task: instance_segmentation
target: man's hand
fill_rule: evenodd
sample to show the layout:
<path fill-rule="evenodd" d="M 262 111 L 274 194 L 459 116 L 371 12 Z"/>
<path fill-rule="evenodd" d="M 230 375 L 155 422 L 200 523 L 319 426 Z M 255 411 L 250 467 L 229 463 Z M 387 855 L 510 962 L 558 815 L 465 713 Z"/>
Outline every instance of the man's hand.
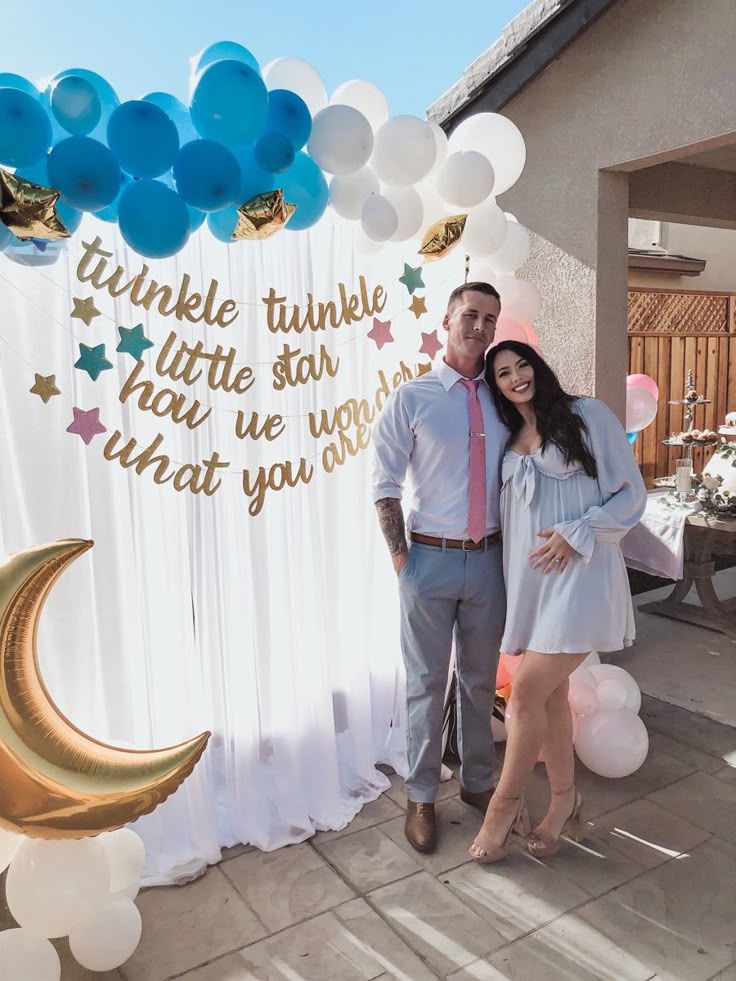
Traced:
<path fill-rule="evenodd" d="M 403 552 L 396 555 L 392 555 L 392 562 L 397 576 L 399 575 L 402 569 L 408 560 L 409 556 L 408 552 Z"/>
<path fill-rule="evenodd" d="M 532 561 L 532 568 L 536 569 L 541 567 L 544 575 L 554 571 L 561 573 L 567 566 L 572 557 L 578 554 L 560 534 L 552 529 L 548 528 L 538 533 L 539 537 L 545 538 L 546 542 L 537 549 L 530 553 L 529 557 Z"/>
<path fill-rule="evenodd" d="M 393 565 L 397 576 L 408 559 L 408 547 L 406 537 L 404 517 L 401 503 L 398 499 L 386 498 L 376 502 L 376 508 L 381 529 L 390 551 Z"/>

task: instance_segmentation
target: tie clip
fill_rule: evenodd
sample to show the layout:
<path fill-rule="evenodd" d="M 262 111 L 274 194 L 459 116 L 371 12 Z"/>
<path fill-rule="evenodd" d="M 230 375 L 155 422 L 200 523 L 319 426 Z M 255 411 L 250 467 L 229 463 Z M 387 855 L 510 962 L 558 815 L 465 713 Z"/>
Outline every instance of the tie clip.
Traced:
<path fill-rule="evenodd" d="M 479 433 L 475 433 L 471 432 L 470 435 L 472 437 L 481 437 L 485 438 L 486 434 L 483 432 Z"/>

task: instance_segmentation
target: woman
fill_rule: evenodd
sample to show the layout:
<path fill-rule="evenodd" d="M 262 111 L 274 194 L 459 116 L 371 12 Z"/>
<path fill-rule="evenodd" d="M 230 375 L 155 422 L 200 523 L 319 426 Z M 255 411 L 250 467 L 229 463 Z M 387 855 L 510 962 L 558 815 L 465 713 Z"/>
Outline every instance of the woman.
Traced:
<path fill-rule="evenodd" d="M 529 828 L 523 791 L 542 747 L 551 791 L 549 811 L 530 836 L 527 849 L 538 858 L 556 854 L 562 832 L 582 840 L 581 796 L 575 789 L 571 714 L 567 699 L 569 677 L 590 651 L 616 651 L 632 643 L 635 633 L 631 595 L 619 541 L 639 520 L 646 504 L 646 491 L 623 428 L 605 404 L 593 398 L 577 398 L 564 392 L 552 370 L 530 345 L 506 340 L 488 352 L 485 374 L 500 416 L 510 431 L 502 472 L 501 510 L 508 615 L 501 650 L 510 655 L 525 655 L 515 675 L 512 692 L 513 722 L 509 732 L 502 774 L 470 853 L 477 862 L 488 863 L 503 859 L 511 830 Z"/>

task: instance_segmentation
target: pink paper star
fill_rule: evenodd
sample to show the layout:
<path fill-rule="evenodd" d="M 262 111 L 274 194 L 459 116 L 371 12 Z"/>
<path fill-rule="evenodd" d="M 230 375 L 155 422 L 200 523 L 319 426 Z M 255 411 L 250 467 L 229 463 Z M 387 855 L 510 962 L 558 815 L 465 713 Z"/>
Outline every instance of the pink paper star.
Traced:
<path fill-rule="evenodd" d="M 66 431 L 80 436 L 87 446 L 96 435 L 108 431 L 101 423 L 99 419 L 100 407 L 85 411 L 75 406 L 73 408 L 74 420 L 69 426 Z"/>
<path fill-rule="evenodd" d="M 439 340 L 437 329 L 429 333 L 421 332 L 423 342 L 420 348 L 420 353 L 428 355 L 433 361 L 438 351 L 444 346 Z"/>
<path fill-rule="evenodd" d="M 379 351 L 386 343 L 395 341 L 390 332 L 391 325 L 391 321 L 383 322 L 374 317 L 372 329 L 369 331 L 367 336 L 374 340 Z"/>

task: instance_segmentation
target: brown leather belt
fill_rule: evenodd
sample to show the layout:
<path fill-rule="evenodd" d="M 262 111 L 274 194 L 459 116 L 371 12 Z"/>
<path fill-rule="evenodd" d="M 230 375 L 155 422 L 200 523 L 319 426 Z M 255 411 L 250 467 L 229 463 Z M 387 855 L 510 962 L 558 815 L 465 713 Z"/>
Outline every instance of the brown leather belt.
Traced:
<path fill-rule="evenodd" d="M 469 551 L 484 550 L 501 540 L 501 532 L 499 531 L 487 536 L 478 542 L 468 539 L 464 540 L 446 539 L 438 537 L 411 532 L 409 536 L 411 541 L 420 544 L 433 546 L 441 548 L 444 544 L 448 548 Z"/>

